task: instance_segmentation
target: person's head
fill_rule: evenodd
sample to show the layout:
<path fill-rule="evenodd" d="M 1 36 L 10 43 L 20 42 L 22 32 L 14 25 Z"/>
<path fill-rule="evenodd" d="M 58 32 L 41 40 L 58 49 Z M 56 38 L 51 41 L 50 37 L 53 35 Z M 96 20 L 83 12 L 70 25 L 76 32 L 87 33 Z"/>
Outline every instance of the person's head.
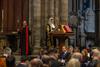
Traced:
<path fill-rule="evenodd" d="M 21 56 L 20 60 L 21 62 L 25 62 L 27 59 L 27 57 L 25 56 Z"/>
<path fill-rule="evenodd" d="M 23 27 L 24 27 L 28 24 L 27 23 L 24 19 L 23 23 Z"/>
<path fill-rule="evenodd" d="M 66 52 L 67 50 L 66 46 L 63 46 L 62 48 L 62 52 Z"/>
<path fill-rule="evenodd" d="M 12 53 L 12 52 L 11 48 L 7 47 L 5 49 L 5 53 L 9 55 L 13 54 Z"/>
<path fill-rule="evenodd" d="M 50 17 L 49 20 L 53 23 L 54 22 L 54 18 L 52 17 Z"/>
<path fill-rule="evenodd" d="M 100 51 L 96 48 L 97 49 L 93 49 L 92 52 L 92 58 L 95 60 L 99 60 L 100 58 Z"/>
<path fill-rule="evenodd" d="M 43 63 L 42 60 L 38 59 L 39 58 L 35 58 L 31 60 L 31 67 L 43 67 Z"/>
<path fill-rule="evenodd" d="M 81 53 L 77 52 L 75 52 L 74 54 L 73 52 L 72 58 L 79 59 L 77 60 L 82 61 L 82 57 L 83 58 Z"/>
<path fill-rule="evenodd" d="M 74 48 L 71 46 L 70 45 L 68 51 L 71 52 L 73 52 Z"/>
<path fill-rule="evenodd" d="M 54 25 L 55 23 L 54 22 L 54 18 L 52 17 L 50 17 L 48 23 L 50 25 Z"/>
<path fill-rule="evenodd" d="M 80 52 L 79 47 L 75 47 L 74 50 L 74 52 Z"/>
<path fill-rule="evenodd" d="M 81 65 L 80 66 L 80 61 L 76 59 L 72 58 L 72 60 L 71 58 L 66 66 L 67 67 L 80 67 Z"/>
<path fill-rule="evenodd" d="M 47 55 L 43 55 L 42 58 L 43 64 L 49 64 L 50 60 L 50 56 Z"/>
<path fill-rule="evenodd" d="M 83 49 L 82 52 L 83 57 L 84 56 L 88 56 L 88 50 L 87 49 Z"/>
<path fill-rule="evenodd" d="M 57 53 L 57 49 L 55 48 L 50 48 L 49 50 L 49 54 Z"/>

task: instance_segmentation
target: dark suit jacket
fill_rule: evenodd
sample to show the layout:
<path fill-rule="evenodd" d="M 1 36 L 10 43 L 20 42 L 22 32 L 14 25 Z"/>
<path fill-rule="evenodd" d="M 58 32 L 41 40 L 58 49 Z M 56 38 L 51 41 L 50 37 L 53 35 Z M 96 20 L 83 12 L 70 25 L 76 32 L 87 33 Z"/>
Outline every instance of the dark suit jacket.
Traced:
<path fill-rule="evenodd" d="M 20 63 L 21 64 L 19 64 L 15 67 L 28 67 L 28 66 Z"/>
<path fill-rule="evenodd" d="M 49 62 L 51 62 L 50 65 L 50 67 L 60 67 L 60 63 L 56 60 L 53 59 Z"/>
<path fill-rule="evenodd" d="M 67 59 L 70 55 L 70 53 L 68 52 L 62 52 L 60 55 L 60 59 Z"/>
<path fill-rule="evenodd" d="M 15 57 L 11 55 L 6 58 L 6 63 L 7 67 L 15 67 Z"/>

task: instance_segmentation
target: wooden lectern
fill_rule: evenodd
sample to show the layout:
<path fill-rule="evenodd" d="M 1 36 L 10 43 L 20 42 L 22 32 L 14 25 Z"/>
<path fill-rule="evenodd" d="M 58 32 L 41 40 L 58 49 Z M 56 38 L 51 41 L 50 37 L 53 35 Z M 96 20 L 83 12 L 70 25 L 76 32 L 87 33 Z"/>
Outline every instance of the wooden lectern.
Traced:
<path fill-rule="evenodd" d="M 72 32 L 65 33 L 60 31 L 55 32 L 57 31 L 53 32 L 55 31 L 51 32 L 50 33 L 51 38 L 55 38 L 58 39 L 59 43 L 58 48 L 60 53 L 62 50 L 62 46 L 66 45 L 65 44 L 65 40 L 68 39 L 69 41 L 69 36 L 73 36 L 75 34 Z"/>

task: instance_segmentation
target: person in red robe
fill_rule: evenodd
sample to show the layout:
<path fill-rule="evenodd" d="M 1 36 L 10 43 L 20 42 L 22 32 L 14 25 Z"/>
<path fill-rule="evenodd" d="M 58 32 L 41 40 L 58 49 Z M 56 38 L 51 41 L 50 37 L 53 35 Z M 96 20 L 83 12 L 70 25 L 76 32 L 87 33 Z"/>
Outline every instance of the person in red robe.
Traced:
<path fill-rule="evenodd" d="M 20 35 L 20 52 L 21 56 L 28 56 L 29 52 L 29 31 L 28 26 L 26 20 L 24 20 L 22 27 L 19 33 Z"/>

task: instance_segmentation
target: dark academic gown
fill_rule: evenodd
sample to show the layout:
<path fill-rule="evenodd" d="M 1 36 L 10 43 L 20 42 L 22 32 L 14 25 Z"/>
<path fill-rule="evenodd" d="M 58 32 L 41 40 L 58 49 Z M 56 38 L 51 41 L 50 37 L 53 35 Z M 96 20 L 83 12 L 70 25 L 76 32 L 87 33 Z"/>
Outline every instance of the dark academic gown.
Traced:
<path fill-rule="evenodd" d="M 15 67 L 15 57 L 12 55 L 11 55 L 7 57 L 6 60 L 6 66 L 9 67 Z"/>
<path fill-rule="evenodd" d="M 28 55 L 29 43 L 28 45 L 29 41 L 28 43 L 29 39 L 28 34 L 29 29 L 28 31 L 28 26 L 27 26 L 21 30 L 20 33 L 20 54 L 23 56 L 27 56 Z"/>

